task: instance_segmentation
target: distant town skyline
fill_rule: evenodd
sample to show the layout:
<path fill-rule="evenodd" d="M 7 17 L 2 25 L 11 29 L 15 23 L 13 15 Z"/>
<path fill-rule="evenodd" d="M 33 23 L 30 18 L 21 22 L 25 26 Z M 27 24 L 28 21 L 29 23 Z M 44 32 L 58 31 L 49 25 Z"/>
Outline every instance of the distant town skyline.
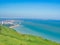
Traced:
<path fill-rule="evenodd" d="M 0 0 L 0 18 L 32 18 L 35 19 L 33 18 L 38 19 L 53 19 L 60 20 L 60 0 Z"/>

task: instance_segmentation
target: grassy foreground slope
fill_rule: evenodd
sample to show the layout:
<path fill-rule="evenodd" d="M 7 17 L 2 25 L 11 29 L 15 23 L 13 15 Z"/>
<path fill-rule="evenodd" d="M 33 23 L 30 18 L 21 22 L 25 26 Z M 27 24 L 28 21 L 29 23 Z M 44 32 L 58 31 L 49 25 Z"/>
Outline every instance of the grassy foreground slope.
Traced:
<path fill-rule="evenodd" d="M 31 35 L 27 35 L 21 34 L 17 32 L 13 29 L 3 26 L 0 25 L 0 45 L 60 45 L 60 44 L 58 44 L 54 42 L 44 39 L 43 39 L 40 37 L 33 36 Z"/>

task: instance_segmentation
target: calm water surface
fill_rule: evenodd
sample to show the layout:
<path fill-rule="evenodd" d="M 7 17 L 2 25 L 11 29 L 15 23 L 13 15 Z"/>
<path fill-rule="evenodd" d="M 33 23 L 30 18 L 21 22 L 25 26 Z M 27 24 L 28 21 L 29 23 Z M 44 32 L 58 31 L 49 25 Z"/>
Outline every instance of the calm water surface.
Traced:
<path fill-rule="evenodd" d="M 49 40 L 55 41 L 60 43 L 60 21 L 24 21 L 19 27 L 13 28 L 15 29 L 19 32 L 24 34 L 28 34 L 38 36 L 45 38 Z"/>

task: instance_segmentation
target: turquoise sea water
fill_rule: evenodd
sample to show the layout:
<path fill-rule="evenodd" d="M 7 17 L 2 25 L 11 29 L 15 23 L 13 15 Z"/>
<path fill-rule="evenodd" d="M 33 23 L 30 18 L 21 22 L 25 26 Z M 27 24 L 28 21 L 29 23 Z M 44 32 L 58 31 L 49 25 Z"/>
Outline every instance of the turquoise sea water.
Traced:
<path fill-rule="evenodd" d="M 42 20 L 44 21 L 40 20 L 36 21 L 38 20 L 24 20 L 24 22 L 22 22 L 22 23 L 19 27 L 13 28 L 15 29 L 19 32 L 24 34 L 28 34 L 38 36 L 42 37 L 46 39 L 54 41 L 60 43 L 60 21 L 46 21 Z"/>
<path fill-rule="evenodd" d="M 4 21 L 4 20 L 20 20 L 18 22 L 17 21 L 14 24 L 16 23 L 16 24 L 20 24 L 21 25 L 15 28 L 14 28 L 16 31 L 18 31 L 19 33 L 23 33 L 23 34 L 35 35 L 35 36 L 40 36 L 40 37 L 60 43 L 60 20 L 39 20 L 39 19 L 37 20 L 36 19 L 22 19 L 22 23 L 21 23 L 21 19 L 0 19 L 0 21 Z M 10 25 L 7 25 L 7 26 L 10 26 Z M 21 23 L 21 24 L 20 23 Z"/>

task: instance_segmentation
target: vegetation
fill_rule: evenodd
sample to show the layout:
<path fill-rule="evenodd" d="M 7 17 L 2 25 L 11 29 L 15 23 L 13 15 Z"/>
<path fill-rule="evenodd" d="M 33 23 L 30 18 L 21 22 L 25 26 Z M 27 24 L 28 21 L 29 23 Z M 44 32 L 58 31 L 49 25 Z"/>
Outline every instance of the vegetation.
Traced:
<path fill-rule="evenodd" d="M 54 42 L 44 39 L 43 38 L 30 35 L 21 34 L 17 32 L 13 29 L 3 26 L 0 25 L 0 45 L 60 45 L 60 44 L 58 44 L 55 42 Z"/>

